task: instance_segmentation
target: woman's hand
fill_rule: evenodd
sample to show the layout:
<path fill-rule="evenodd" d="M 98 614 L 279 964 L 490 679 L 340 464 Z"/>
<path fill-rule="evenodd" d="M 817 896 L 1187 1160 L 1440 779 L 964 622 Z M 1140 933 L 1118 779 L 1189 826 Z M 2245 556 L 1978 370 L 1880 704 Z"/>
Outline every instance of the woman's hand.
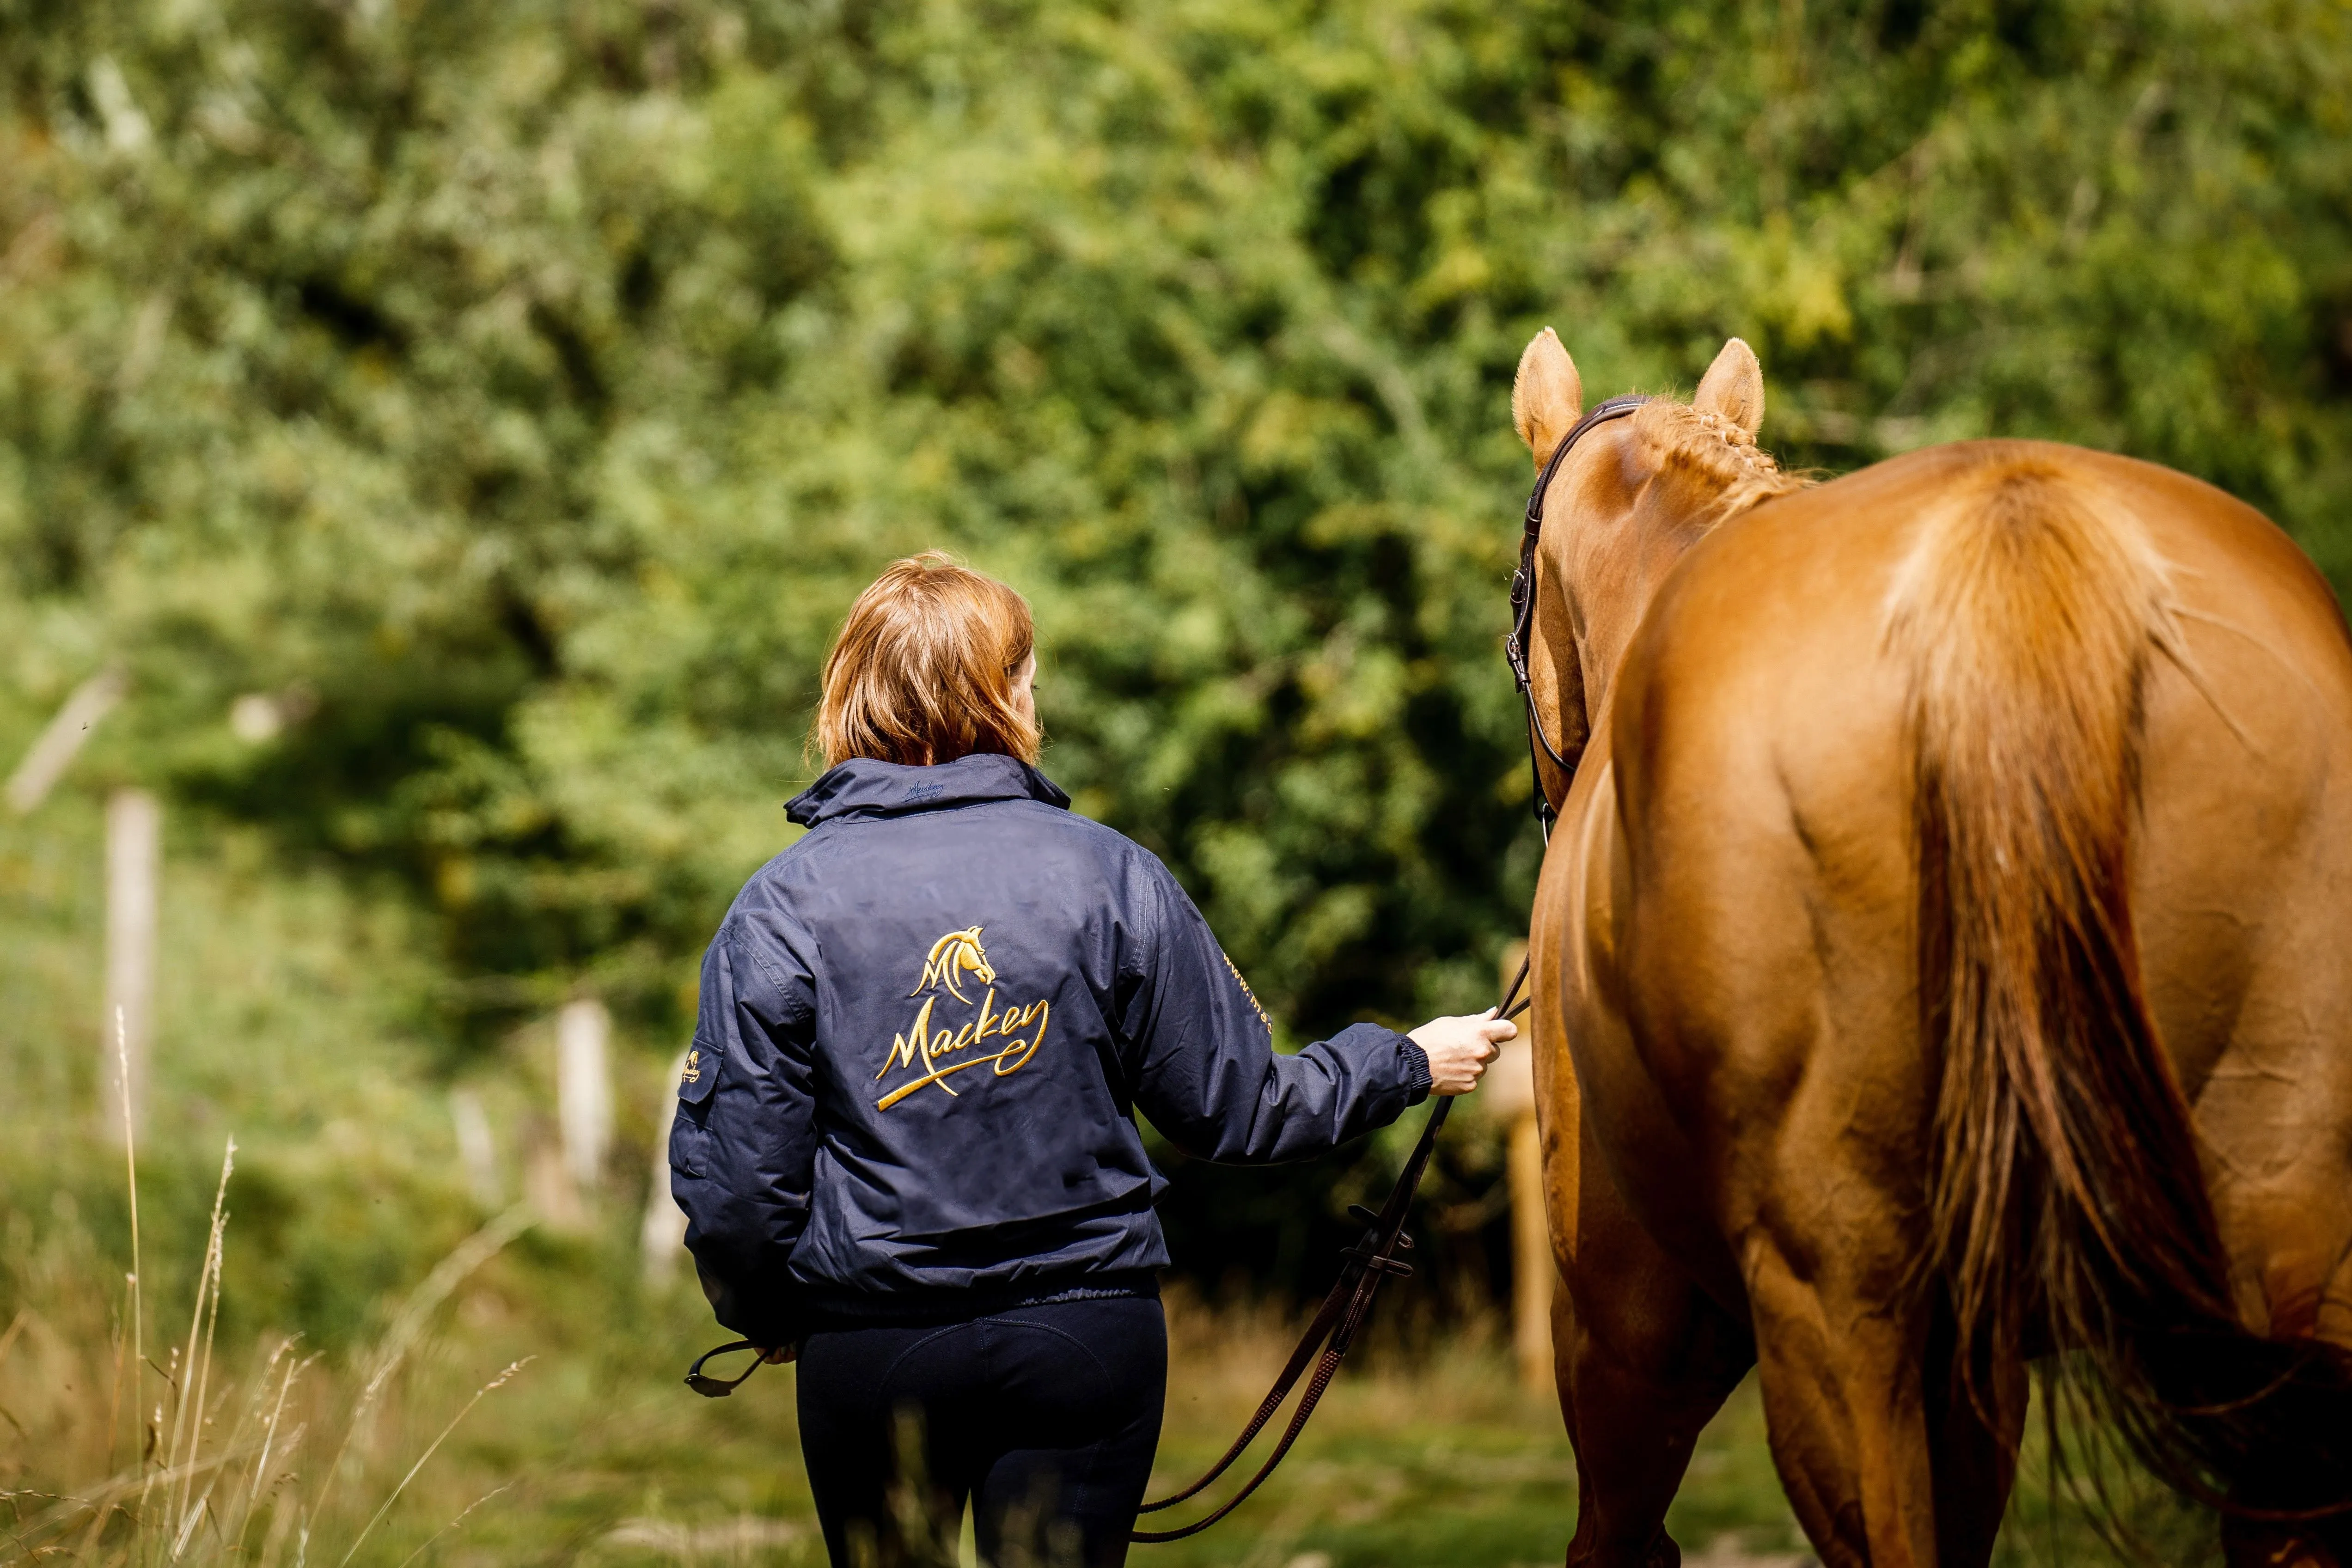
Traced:
<path fill-rule="evenodd" d="M 760 1360 L 766 1364 L 785 1364 L 794 1362 L 799 1353 L 799 1343 L 793 1343 L 773 1348 L 760 1350 Z"/>
<path fill-rule="evenodd" d="M 1484 1014 L 1437 1018 L 1412 1030 L 1409 1036 L 1428 1056 L 1433 1094 L 1453 1096 L 1467 1093 L 1477 1085 L 1487 1065 L 1498 1057 L 1500 1044 L 1517 1038 L 1517 1026 L 1490 1009 Z"/>

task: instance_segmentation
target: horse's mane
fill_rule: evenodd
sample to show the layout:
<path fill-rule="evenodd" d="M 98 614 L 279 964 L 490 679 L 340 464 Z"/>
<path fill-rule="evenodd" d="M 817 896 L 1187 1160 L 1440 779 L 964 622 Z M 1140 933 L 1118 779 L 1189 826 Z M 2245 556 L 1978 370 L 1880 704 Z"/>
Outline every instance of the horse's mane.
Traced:
<path fill-rule="evenodd" d="M 1630 421 L 1641 458 L 1659 475 L 1678 474 L 1716 497 L 1702 518 L 1710 528 L 1768 499 L 1805 488 L 1813 482 L 1808 477 L 1783 472 L 1772 456 L 1756 444 L 1753 435 L 1721 416 L 1661 396 L 1644 403 Z"/>

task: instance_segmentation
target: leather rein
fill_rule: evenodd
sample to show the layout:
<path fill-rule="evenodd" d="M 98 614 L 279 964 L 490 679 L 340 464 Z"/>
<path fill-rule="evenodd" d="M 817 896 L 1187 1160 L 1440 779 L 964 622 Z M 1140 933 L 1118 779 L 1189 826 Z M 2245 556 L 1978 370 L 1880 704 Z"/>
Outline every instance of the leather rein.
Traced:
<path fill-rule="evenodd" d="M 1532 695 L 1529 669 L 1536 598 L 1536 565 L 1548 492 L 1562 465 L 1581 437 L 1601 424 L 1631 415 L 1649 400 L 1636 392 L 1606 399 L 1583 415 L 1554 450 L 1542 468 L 1527 505 L 1518 565 L 1512 578 L 1510 593 L 1513 624 L 1505 643 L 1505 654 L 1524 705 L 1528 728 L 1534 811 L 1547 844 L 1558 814 L 1546 791 L 1537 748 L 1549 758 L 1564 776 L 1573 777 L 1575 767 L 1549 738 Z"/>
<path fill-rule="evenodd" d="M 1380 1286 L 1388 1277 L 1410 1277 L 1414 1269 L 1399 1256 L 1413 1247 L 1403 1228 L 1410 1204 L 1433 1154 L 1434 1144 L 1455 1099 L 1438 1097 L 1412 1151 L 1378 1213 L 1359 1205 L 1350 1205 L 1349 1215 L 1368 1226 L 1361 1239 L 1342 1251 L 1342 1270 L 1274 1385 L 1234 1443 L 1204 1474 L 1181 1490 L 1140 1507 L 1139 1514 L 1155 1513 L 1192 1499 L 1223 1476 L 1266 1426 L 1311 1364 L 1315 1368 L 1297 1407 L 1272 1452 L 1238 1491 L 1206 1516 L 1181 1527 L 1161 1531 L 1132 1530 L 1129 1540 L 1142 1544 L 1179 1541 L 1201 1532 L 1230 1514 L 1273 1474 L 1301 1434 L 1368 1316 Z M 1525 961 L 1496 1010 L 1506 1019 L 1526 1009 L 1528 999 L 1520 999 L 1530 972 Z"/>

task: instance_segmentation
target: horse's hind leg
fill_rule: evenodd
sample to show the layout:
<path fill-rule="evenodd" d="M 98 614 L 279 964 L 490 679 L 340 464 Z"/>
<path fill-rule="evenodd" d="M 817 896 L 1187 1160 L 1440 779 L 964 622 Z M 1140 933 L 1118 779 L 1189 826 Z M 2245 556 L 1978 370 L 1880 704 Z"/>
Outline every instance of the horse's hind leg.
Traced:
<path fill-rule="evenodd" d="M 2222 1159 L 2232 1178 L 2221 1186 L 2221 1220 L 2246 1298 L 2260 1297 L 2258 1321 L 2272 1335 L 2331 1347 L 2341 1366 L 2352 1370 L 2352 1160 L 2324 1127 L 2296 1126 L 2294 1106 L 2260 1104 L 2275 1081 L 2258 1079 L 2209 1089 L 2208 1101 L 2236 1115 L 2211 1114 L 2207 1123 L 2231 1138 L 2232 1158 Z M 2352 1418 L 2352 1402 L 2339 1397 L 2301 1401 L 2300 1417 L 2271 1423 L 2255 1472 L 2274 1484 L 2297 1476 L 2290 1493 L 2322 1505 L 2352 1500 L 2352 1473 L 2344 1473 L 2344 1430 Z M 2352 1568 L 2352 1511 L 2297 1521 L 2228 1517 L 2221 1533 L 2231 1568 Z M 2261 1160 L 2263 1130 L 2287 1153 Z M 2305 1071 L 2300 1083 L 2306 1090 L 2318 1074 Z"/>
<path fill-rule="evenodd" d="M 2014 1480 L 2027 1406 L 2028 1372 L 2022 1360 L 2002 1367 L 1979 1367 L 1973 1389 L 1958 1381 L 1955 1329 L 1948 1312 L 1939 1312 L 1930 1338 L 1924 1385 L 1935 1485 L 1934 1496 L 1939 1563 L 1945 1568 L 1968 1568 L 1990 1562 Z"/>
<path fill-rule="evenodd" d="M 1817 1551 L 1830 1568 L 1933 1568 L 1938 1562 L 1934 1514 L 1934 1467 L 1921 1370 L 1926 1350 L 1924 1328 L 1832 1279 L 1842 1262 L 1824 1249 L 1776 1240 L 1759 1243 L 1749 1261 L 1748 1277 L 1772 1451 L 1789 1497 Z"/>
<path fill-rule="evenodd" d="M 1754 1361 L 1747 1327 L 1715 1304 L 1630 1215 L 1595 1152 L 1587 1148 L 1572 1249 L 1563 1272 L 1568 1290 L 1555 1300 L 1554 1328 L 1557 1375 L 1563 1411 L 1577 1458 L 1580 1501 L 1576 1531 L 1565 1558 L 1569 1568 L 1675 1568 L 1681 1554 L 1663 1525 L 1700 1432 Z"/>
<path fill-rule="evenodd" d="M 1790 1498 L 1816 1549 L 1830 1568 L 1868 1564 L 1875 1568 L 1979 1568 L 1990 1560 L 2012 1478 L 2025 1402 L 2022 1367 L 1994 1368 L 1980 1394 L 2000 1416 L 1990 1425 L 1964 1390 L 1953 1383 L 1949 1339 L 1920 1311 L 1906 1309 L 1905 1270 L 1893 1248 L 1874 1260 L 1871 1218 L 1859 1213 L 1815 1213 L 1822 1231 L 1797 1234 L 1771 1226 L 1751 1244 L 1748 1271 L 1773 1454 Z M 1863 1189 L 1857 1178 L 1827 1188 L 1852 1197 Z"/>

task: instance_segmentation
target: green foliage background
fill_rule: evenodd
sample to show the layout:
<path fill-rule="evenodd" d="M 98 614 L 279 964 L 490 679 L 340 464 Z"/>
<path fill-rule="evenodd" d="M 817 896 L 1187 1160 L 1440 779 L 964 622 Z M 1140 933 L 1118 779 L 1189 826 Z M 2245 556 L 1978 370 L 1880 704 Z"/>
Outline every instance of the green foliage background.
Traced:
<path fill-rule="evenodd" d="M 73 776 L 77 789 L 141 780 L 173 799 L 176 854 L 236 842 L 399 915 L 390 1031 L 424 1071 L 459 1072 L 576 986 L 604 993 L 650 1054 L 682 1038 L 697 952 L 740 879 L 783 843 L 818 657 L 853 592 L 890 557 L 951 547 L 1033 596 L 1045 638 L 1048 767 L 1091 812 L 1164 854 L 1275 1010 L 1297 1033 L 1480 1004 L 1537 865 L 1517 710 L 1496 650 L 1528 460 L 1507 429 L 1510 370 L 1535 328 L 1558 326 L 1594 392 L 1687 386 L 1730 332 L 1757 346 L 1771 387 L 1766 440 L 1789 462 L 1838 471 L 1921 443 L 1991 434 L 2053 435 L 2177 464 L 2271 510 L 2341 583 L 2352 580 L 2351 15 L 2340 0 L 1537 5 L 1403 0 L 966 3 L 962 0 L 0 0 L 0 744 L 21 747 L 78 680 L 114 663 L 134 685 Z M 226 715 L 244 693 L 274 694 L 297 722 L 262 745 L 235 739 Z M 95 1054 L 95 1005 L 60 1025 Z"/>
<path fill-rule="evenodd" d="M 79 1420 L 55 1343 L 103 1363 L 128 1232 L 116 1158 L 89 1147 L 100 1049 L 100 800 L 123 782 L 162 791 L 170 821 L 153 1138 L 142 1155 L 152 1301 L 185 1299 L 225 1134 L 240 1138 L 224 1333 L 299 1327 L 333 1356 L 355 1354 L 419 1276 L 484 1217 L 458 1177 L 443 1085 L 478 1090 L 509 1154 L 547 1137 L 549 1009 L 586 987 L 620 1014 L 622 1149 L 590 1233 L 526 1237 L 445 1314 L 450 1376 L 537 1348 L 546 1382 L 467 1450 L 463 1475 L 528 1481 L 484 1561 L 568 1561 L 625 1511 L 680 1497 L 802 1514 L 782 1400 L 689 1411 L 669 1378 L 709 1326 L 691 1291 L 640 1280 L 635 1230 L 700 947 L 740 880 L 784 844 L 818 658 L 854 592 L 889 558 L 944 545 L 1019 585 L 1041 618 L 1050 770 L 1093 813 L 1166 856 L 1291 1035 L 1483 1005 L 1538 866 L 1519 717 L 1497 651 L 1528 463 L 1507 428 L 1510 371 L 1534 329 L 1558 327 L 1592 393 L 1686 388 L 1733 332 L 1767 367 L 1767 441 L 1788 464 L 1839 472 L 1922 444 L 1991 434 L 2054 436 L 2174 464 L 2261 505 L 2352 587 L 2352 6 L 2344 0 L 1882 0 L 1499 5 L 1451 0 L 0 0 L 0 769 L 93 672 L 124 670 L 131 693 L 38 814 L 0 821 L 0 1058 L 16 1098 L 0 1163 L 0 1309 L 47 1316 L 5 1364 L 12 1409 L 46 1433 Z M 1569 1464 L 1551 1415 L 1501 1395 L 1433 1416 L 1476 1343 L 1449 1330 L 1435 1375 L 1392 1412 L 1376 1381 L 1317 1438 L 1349 1495 L 1470 1501 L 1307 1536 L 1345 1563 L 1557 1559 Z M 1167 1215 L 1186 1269 L 1320 1290 L 1336 1217 L 1399 1153 L 1380 1145 L 1288 1177 L 1180 1168 Z M 1426 1349 L 1435 1291 L 1481 1295 L 1501 1251 L 1496 1138 L 1458 1120 L 1418 1225 L 1439 1266 L 1382 1332 Z M 1736 1404 L 1715 1475 L 1695 1474 L 1679 1529 L 1786 1526 L 1746 1405 Z M 1268 1541 L 1334 1514 L 1294 1469 Z M 456 1479 L 381 1550 L 392 1562 L 471 1495 Z M 259 695 L 289 722 L 271 738 L 238 739 L 230 706 Z M 1174 1415 L 1177 1460 L 1223 1442 L 1223 1416 Z M 40 1479 L 54 1458 L 28 1437 L 0 1469 Z"/>

